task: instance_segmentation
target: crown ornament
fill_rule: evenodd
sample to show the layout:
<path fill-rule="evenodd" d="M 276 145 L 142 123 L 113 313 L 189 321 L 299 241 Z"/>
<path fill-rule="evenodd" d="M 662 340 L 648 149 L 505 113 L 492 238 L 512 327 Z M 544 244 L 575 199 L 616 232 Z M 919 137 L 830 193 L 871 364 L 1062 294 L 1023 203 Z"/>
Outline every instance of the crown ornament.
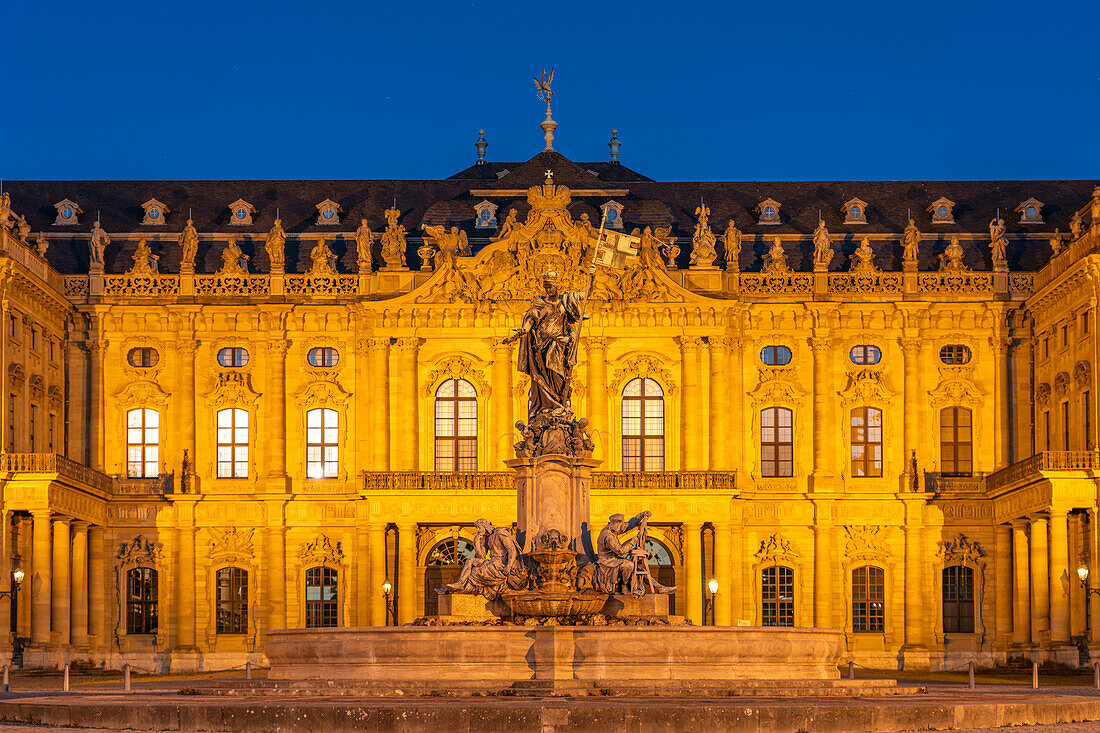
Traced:
<path fill-rule="evenodd" d="M 571 200 L 571 193 L 568 187 L 554 184 L 548 179 L 548 183 L 533 186 L 528 189 L 527 200 L 533 211 L 564 211 Z"/>

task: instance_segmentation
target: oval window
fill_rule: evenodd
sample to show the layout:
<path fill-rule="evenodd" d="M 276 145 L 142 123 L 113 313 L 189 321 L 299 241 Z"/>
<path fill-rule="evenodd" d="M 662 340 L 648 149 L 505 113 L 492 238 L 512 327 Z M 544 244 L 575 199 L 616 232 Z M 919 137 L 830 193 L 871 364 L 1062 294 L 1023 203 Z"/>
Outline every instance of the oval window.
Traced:
<path fill-rule="evenodd" d="M 226 367 L 243 367 L 249 362 L 249 354 L 244 348 L 236 347 L 222 348 L 218 353 L 217 358 L 220 365 Z"/>
<path fill-rule="evenodd" d="M 972 353 L 968 346 L 960 344 L 950 344 L 942 347 L 940 351 L 940 359 L 942 363 L 950 365 L 966 364 L 972 359 Z"/>
<path fill-rule="evenodd" d="M 854 219 L 858 219 L 861 214 L 861 209 L 857 206 L 853 206 L 850 210 L 850 218 Z"/>
<path fill-rule="evenodd" d="M 332 367 L 336 366 L 339 360 L 339 353 L 335 348 L 329 347 L 314 347 L 308 353 L 307 360 L 310 365 L 316 367 Z"/>
<path fill-rule="evenodd" d="M 792 352 L 788 347 L 780 345 L 770 345 L 763 348 L 760 354 L 761 361 L 766 365 L 773 366 L 789 364 L 792 360 Z"/>
<path fill-rule="evenodd" d="M 159 362 L 159 354 L 156 349 L 149 347 L 140 347 L 129 350 L 127 357 L 128 363 L 132 366 L 146 368 L 154 366 Z"/>
<path fill-rule="evenodd" d="M 882 355 L 879 347 L 871 345 L 856 345 L 850 351 L 850 358 L 853 363 L 859 365 L 863 365 L 876 364 L 880 362 Z"/>
<path fill-rule="evenodd" d="M 942 205 L 937 208 L 937 213 L 940 218 L 946 218 L 948 215 L 948 211 L 946 206 Z"/>

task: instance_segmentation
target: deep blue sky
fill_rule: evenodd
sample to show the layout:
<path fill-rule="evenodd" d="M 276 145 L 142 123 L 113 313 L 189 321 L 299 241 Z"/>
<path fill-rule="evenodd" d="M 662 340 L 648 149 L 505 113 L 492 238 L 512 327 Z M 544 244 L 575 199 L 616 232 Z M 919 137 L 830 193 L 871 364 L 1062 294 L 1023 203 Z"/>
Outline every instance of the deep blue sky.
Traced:
<path fill-rule="evenodd" d="M 622 162 L 659 180 L 1088 178 L 1100 177 L 1100 57 L 1096 50 L 1100 5 L 1096 0 L 1015 2 L 725 2 L 699 7 L 687 3 L 439 2 L 210 3 L 206 2 L 10 2 L 0 58 L 4 88 L 0 126 L 0 176 L 8 179 L 209 178 L 442 178 L 474 162 L 477 130 L 485 127 L 490 160 L 524 160 L 541 150 L 541 112 L 530 76 L 544 66 L 556 65 L 554 116 L 559 123 L 556 149 L 576 161 L 607 160 L 609 128 L 619 128 Z"/>

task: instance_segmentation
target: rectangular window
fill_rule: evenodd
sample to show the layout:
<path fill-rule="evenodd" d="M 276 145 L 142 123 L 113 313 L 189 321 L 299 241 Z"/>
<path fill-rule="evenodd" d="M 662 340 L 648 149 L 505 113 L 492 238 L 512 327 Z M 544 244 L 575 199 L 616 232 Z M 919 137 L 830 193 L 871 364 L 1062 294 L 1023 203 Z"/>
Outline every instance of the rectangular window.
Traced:
<path fill-rule="evenodd" d="M 1049 358 L 1049 338 L 1044 338 L 1042 342 L 1042 354 L 1043 358 Z"/>
<path fill-rule="evenodd" d="M 974 633 L 974 594 L 973 569 L 963 566 L 948 566 L 943 569 L 942 580 L 942 613 L 944 633 Z"/>
<path fill-rule="evenodd" d="M 946 476 L 971 476 L 973 471 L 972 414 L 969 408 L 953 406 L 940 410 L 940 439 L 941 443 L 940 472 Z"/>
<path fill-rule="evenodd" d="M 793 413 L 790 409 L 778 407 L 769 407 L 760 412 L 761 475 L 765 477 L 793 477 Z"/>
<path fill-rule="evenodd" d="M 865 566 L 852 570 L 852 619 L 854 632 L 884 632 L 884 569 L 872 566 Z"/>
<path fill-rule="evenodd" d="M 337 478 L 339 471 L 339 442 L 338 411 L 326 408 L 317 408 L 306 412 L 307 432 L 307 478 Z"/>
<path fill-rule="evenodd" d="M 1061 403 L 1062 423 L 1062 439 L 1063 451 L 1070 451 L 1070 426 L 1069 405 L 1068 401 Z"/>
<path fill-rule="evenodd" d="M 1042 414 L 1042 422 L 1043 442 L 1044 450 L 1051 451 L 1050 426 L 1050 410 L 1044 410 Z"/>
<path fill-rule="evenodd" d="M 12 453 L 16 452 L 16 447 L 17 443 L 16 436 L 17 396 L 14 394 L 9 394 L 8 431 L 7 450 Z"/>
<path fill-rule="evenodd" d="M 244 569 L 232 567 L 218 569 L 216 576 L 216 634 L 243 634 L 248 632 L 248 573 Z"/>
<path fill-rule="evenodd" d="M 127 572 L 127 634 L 156 634 L 158 627 L 158 576 L 156 570 L 149 568 L 133 568 Z"/>
<path fill-rule="evenodd" d="M 331 627 L 338 627 L 337 573 L 335 569 L 324 567 L 315 567 L 307 570 L 306 577 L 306 628 Z"/>
<path fill-rule="evenodd" d="M 249 414 L 246 410 L 235 408 L 221 410 L 217 414 L 217 478 L 248 478 L 249 431 Z"/>
<path fill-rule="evenodd" d="M 29 439 L 29 452 L 34 453 L 36 449 L 36 426 L 38 415 L 38 405 L 31 404 L 28 417 L 29 425 L 29 431 L 28 435 Z"/>
<path fill-rule="evenodd" d="M 1061 328 L 1061 346 L 1064 347 L 1068 345 L 1068 325 L 1063 325 Z"/>
<path fill-rule="evenodd" d="M 774 566 L 761 569 L 761 626 L 794 626 L 793 608 L 794 604 L 793 589 L 793 569 L 783 566 Z"/>
<path fill-rule="evenodd" d="M 882 477 L 882 411 L 876 408 L 863 407 L 852 410 L 850 417 L 851 433 L 851 476 L 856 477 Z"/>
<path fill-rule="evenodd" d="M 56 413 L 50 413 L 48 416 L 48 441 L 47 452 L 51 453 L 55 453 L 55 431 Z"/>
<path fill-rule="evenodd" d="M 1082 396 L 1084 416 L 1083 422 L 1084 432 L 1084 450 L 1093 450 L 1091 419 L 1091 407 L 1090 392 L 1086 390 Z"/>
<path fill-rule="evenodd" d="M 154 477 L 159 476 L 159 411 L 139 408 L 127 411 L 127 476 L 131 478 Z"/>

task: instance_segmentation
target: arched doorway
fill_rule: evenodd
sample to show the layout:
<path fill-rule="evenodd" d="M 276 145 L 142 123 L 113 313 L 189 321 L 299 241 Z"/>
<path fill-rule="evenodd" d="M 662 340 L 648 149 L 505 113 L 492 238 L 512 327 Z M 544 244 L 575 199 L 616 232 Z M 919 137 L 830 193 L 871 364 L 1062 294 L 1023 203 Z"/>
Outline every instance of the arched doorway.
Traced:
<path fill-rule="evenodd" d="M 435 590 L 456 581 L 467 560 L 474 556 L 473 543 L 463 537 L 445 539 L 434 545 L 428 553 L 425 563 L 425 585 L 424 614 L 429 616 L 438 614 L 438 595 Z"/>
<path fill-rule="evenodd" d="M 650 568 L 650 572 L 660 585 L 671 586 L 676 586 L 676 575 L 675 562 L 670 551 L 667 546 L 651 537 L 646 537 L 647 558 Z M 676 593 L 669 594 L 669 613 L 676 615 Z"/>

